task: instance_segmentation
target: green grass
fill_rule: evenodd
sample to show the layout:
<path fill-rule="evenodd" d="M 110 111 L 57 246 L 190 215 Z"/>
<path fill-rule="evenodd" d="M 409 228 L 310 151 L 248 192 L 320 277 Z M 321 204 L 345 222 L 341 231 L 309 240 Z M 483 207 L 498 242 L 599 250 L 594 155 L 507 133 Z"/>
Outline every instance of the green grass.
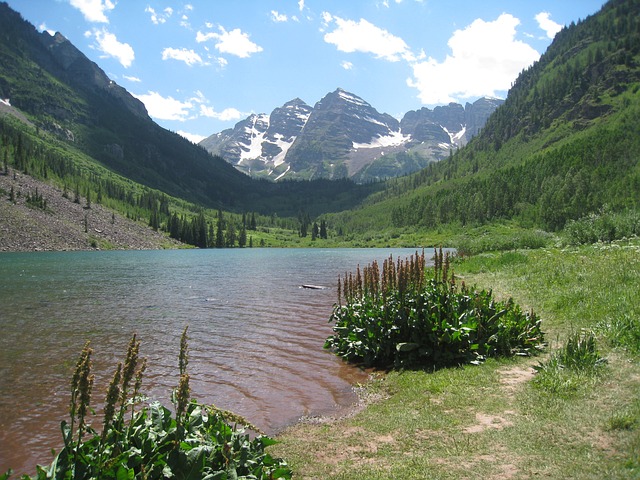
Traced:
<path fill-rule="evenodd" d="M 631 479 L 640 477 L 640 358 L 633 345 L 611 334 L 614 319 L 640 319 L 640 241 L 566 249 L 523 250 L 477 255 L 455 266 L 455 270 L 469 284 L 492 289 L 498 297 L 513 296 L 517 302 L 540 313 L 550 343 L 547 354 L 538 358 L 490 359 L 482 365 L 427 371 L 397 371 L 377 375 L 368 390 L 376 400 L 353 416 L 318 425 L 300 424 L 281 434 L 275 452 L 288 460 L 298 478 L 364 479 L 551 478 Z M 554 363 L 558 366 L 579 357 L 581 365 L 590 364 L 594 367 L 575 370 L 582 380 L 566 390 L 540 385 L 533 366 Z M 569 338 L 585 340 L 570 345 Z"/>

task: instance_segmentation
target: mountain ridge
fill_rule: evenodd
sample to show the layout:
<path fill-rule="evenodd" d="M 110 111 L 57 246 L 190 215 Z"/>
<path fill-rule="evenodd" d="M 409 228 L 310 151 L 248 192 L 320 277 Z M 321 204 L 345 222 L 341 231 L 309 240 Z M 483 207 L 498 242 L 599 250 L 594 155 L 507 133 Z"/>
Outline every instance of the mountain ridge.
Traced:
<path fill-rule="evenodd" d="M 637 212 L 640 207 L 640 16 L 640 0 L 609 0 L 599 12 L 561 30 L 540 60 L 522 72 L 513 84 L 503 105 L 490 116 L 480 134 L 445 161 L 433 163 L 413 175 L 388 182 L 386 190 L 368 198 L 366 206 L 357 211 L 327 216 L 326 220 L 345 231 L 378 233 L 390 228 L 399 230 L 440 229 L 444 225 L 477 226 L 495 222 L 511 221 L 526 228 L 538 228 L 547 231 L 560 231 L 575 220 L 597 216 L 604 212 Z"/>
<path fill-rule="evenodd" d="M 489 116 L 504 100 L 484 98 L 463 106 L 456 103 L 408 112 L 399 120 L 385 113 L 381 113 L 362 98 L 341 88 L 326 95 L 312 107 L 297 98 L 273 110 L 271 114 L 252 114 L 229 129 L 213 134 L 199 143 L 212 154 L 219 155 L 240 170 L 251 175 L 279 180 L 283 178 L 350 178 L 363 182 L 410 173 L 433 161 L 438 161 L 448 156 L 450 150 L 464 146 L 482 127 Z M 409 166 L 398 154 L 411 153 Z M 282 115 L 282 111 L 293 110 L 294 114 Z"/>

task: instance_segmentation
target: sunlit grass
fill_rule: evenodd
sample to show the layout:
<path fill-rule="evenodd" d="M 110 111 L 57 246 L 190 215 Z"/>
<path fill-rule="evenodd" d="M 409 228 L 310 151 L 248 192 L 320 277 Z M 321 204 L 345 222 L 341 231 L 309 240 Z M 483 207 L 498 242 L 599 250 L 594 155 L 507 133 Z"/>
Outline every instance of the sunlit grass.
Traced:
<path fill-rule="evenodd" d="M 492 289 L 499 298 L 511 296 L 524 307 L 534 309 L 540 316 L 550 344 L 545 357 L 490 360 L 483 365 L 427 371 L 401 371 L 382 375 L 374 384 L 379 400 L 352 417 L 320 425 L 299 425 L 279 436 L 282 442 L 275 451 L 289 460 L 297 478 L 373 479 L 470 478 L 605 478 L 628 479 L 640 477 L 640 359 L 633 343 L 638 330 L 634 319 L 640 318 L 640 240 L 567 249 L 522 250 L 478 255 L 455 266 L 456 273 L 469 284 Z M 534 384 L 534 365 L 555 362 L 558 367 L 569 362 L 568 350 L 594 368 L 577 368 L 571 376 L 569 389 Z M 569 346 L 572 334 L 586 341 Z"/>

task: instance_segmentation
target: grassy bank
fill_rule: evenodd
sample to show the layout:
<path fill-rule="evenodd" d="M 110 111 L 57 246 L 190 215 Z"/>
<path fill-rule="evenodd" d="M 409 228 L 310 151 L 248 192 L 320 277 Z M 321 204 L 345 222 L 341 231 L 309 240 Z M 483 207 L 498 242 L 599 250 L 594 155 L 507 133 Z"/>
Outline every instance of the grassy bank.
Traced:
<path fill-rule="evenodd" d="M 480 366 L 443 369 L 433 372 L 409 371 L 378 374 L 367 388 L 367 396 L 377 399 L 360 412 L 341 420 L 298 425 L 283 433 L 275 452 L 288 460 L 298 478 L 372 479 L 415 478 L 636 478 L 640 477 L 640 348 L 638 339 L 640 312 L 640 240 L 566 249 L 521 250 L 477 255 L 455 266 L 457 272 L 467 283 L 493 289 L 497 297 L 512 297 L 525 308 L 533 308 L 541 317 L 550 346 L 547 353 L 536 358 L 520 357 L 508 360 L 490 360 Z M 566 346 L 568 338 L 579 336 L 583 328 L 595 333 L 597 357 L 602 358 L 593 369 L 547 368 L 544 374 L 535 374 L 534 366 L 553 364 L 554 353 Z"/>

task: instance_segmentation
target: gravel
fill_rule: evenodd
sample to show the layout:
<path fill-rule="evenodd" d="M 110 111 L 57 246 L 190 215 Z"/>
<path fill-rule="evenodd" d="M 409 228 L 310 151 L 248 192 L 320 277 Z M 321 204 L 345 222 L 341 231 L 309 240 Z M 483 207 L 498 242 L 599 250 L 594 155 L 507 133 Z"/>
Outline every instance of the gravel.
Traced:
<path fill-rule="evenodd" d="M 62 190 L 49 184 L 10 169 L 8 175 L 0 174 L 0 251 L 56 251 L 112 249 L 159 249 L 184 247 L 184 245 L 152 229 L 143 223 L 130 220 L 100 205 L 94 203 L 87 209 L 86 199 L 82 197 L 80 203 L 74 203 L 72 191 L 68 198 L 64 198 Z M 47 211 L 26 205 L 27 195 L 35 195 L 36 189 L 47 203 Z M 10 201 L 10 193 L 13 186 L 15 203 Z"/>

